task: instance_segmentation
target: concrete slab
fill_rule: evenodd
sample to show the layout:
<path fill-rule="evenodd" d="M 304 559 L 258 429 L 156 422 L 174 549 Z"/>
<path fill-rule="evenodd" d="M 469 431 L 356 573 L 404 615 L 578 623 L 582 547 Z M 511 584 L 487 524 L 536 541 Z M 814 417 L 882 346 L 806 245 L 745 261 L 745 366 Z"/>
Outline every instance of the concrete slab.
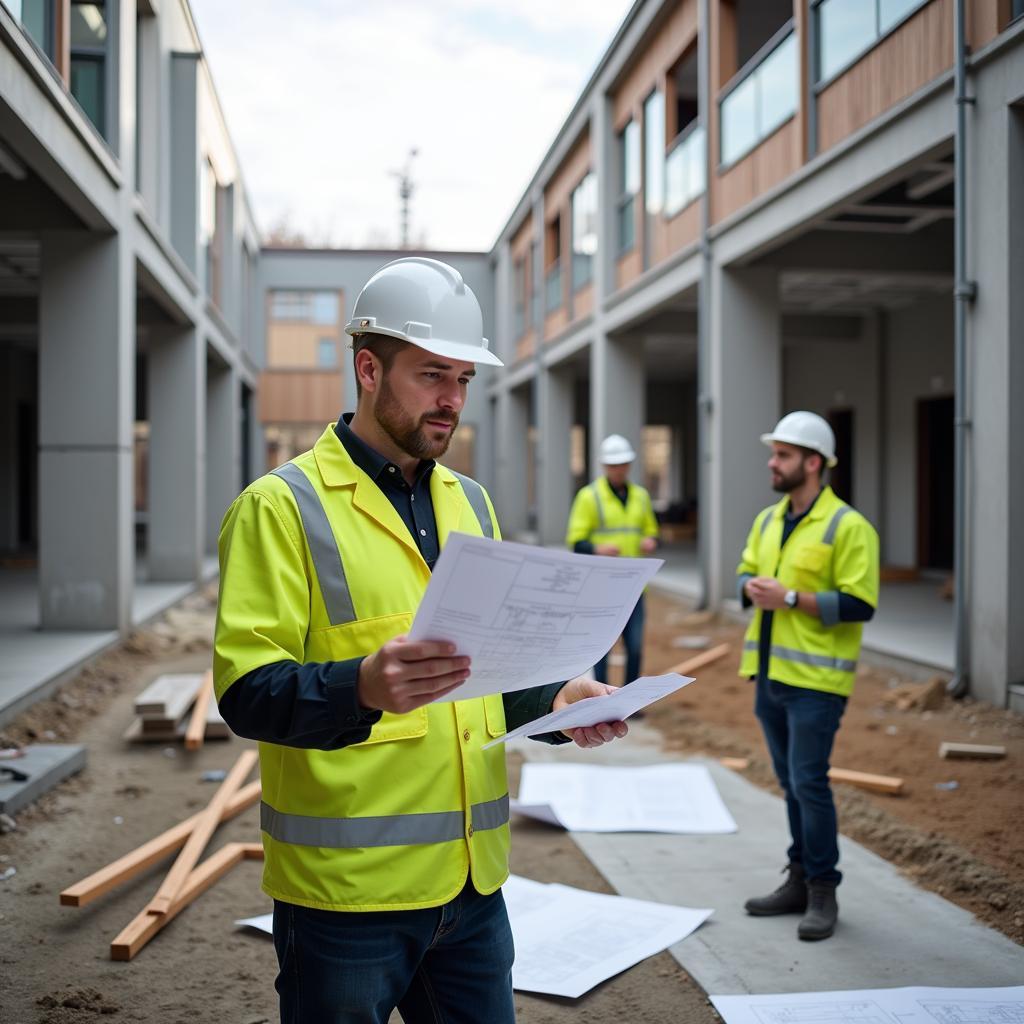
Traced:
<path fill-rule="evenodd" d="M 25 748 L 24 755 L 15 759 L 0 761 L 0 812 L 13 816 L 23 808 L 66 778 L 82 769 L 86 761 L 86 748 L 81 745 L 53 744 L 33 744 Z M 26 778 L 13 778 L 9 772 L 16 772 Z"/>
<path fill-rule="evenodd" d="M 707 993 L 767 993 L 855 989 L 901 985 L 992 986 L 1018 984 L 1024 975 L 1024 950 L 959 907 L 912 884 L 890 864 L 846 837 L 841 838 L 840 924 L 833 938 L 819 943 L 803 943 L 796 938 L 797 917 L 752 918 L 741 909 L 746 897 L 771 891 L 780 883 L 788 839 L 783 802 L 715 762 L 707 762 L 721 793 L 740 829 L 735 835 L 681 836 L 641 834 L 573 834 L 573 839 L 620 895 L 698 907 L 714 907 L 714 916 L 696 933 L 670 950 Z M 670 758 L 659 750 L 657 732 L 638 723 L 626 739 L 592 751 L 517 742 L 515 748 L 531 760 L 571 759 L 621 765 L 663 763 Z"/>

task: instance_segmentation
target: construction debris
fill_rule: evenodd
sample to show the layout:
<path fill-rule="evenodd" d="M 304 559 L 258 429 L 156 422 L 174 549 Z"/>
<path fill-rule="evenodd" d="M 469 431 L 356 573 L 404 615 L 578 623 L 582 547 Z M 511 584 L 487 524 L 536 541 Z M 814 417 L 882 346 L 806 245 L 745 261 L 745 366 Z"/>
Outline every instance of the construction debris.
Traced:
<path fill-rule="evenodd" d="M 829 779 L 834 782 L 844 783 L 867 790 L 896 796 L 902 792 L 904 780 L 900 778 L 873 774 L 833 767 L 829 771 Z"/>
<path fill-rule="evenodd" d="M 51 744 L 30 744 L 22 749 L 21 755 L 16 758 L 0 761 L 0 813 L 11 816 L 71 775 L 77 773 L 86 765 L 86 748 L 81 745 Z"/>
<path fill-rule="evenodd" d="M 1006 747 L 999 745 L 986 745 L 949 742 L 941 742 L 939 750 L 939 757 L 946 759 L 978 759 L 989 760 L 1000 759 L 1006 756 Z"/>
<path fill-rule="evenodd" d="M 711 638 L 707 636 L 692 634 L 676 637 L 672 642 L 672 646 L 676 648 L 695 650 L 699 650 L 706 649 L 711 644 Z"/>
<path fill-rule="evenodd" d="M 933 711 L 939 709 L 944 704 L 947 694 L 947 680 L 940 676 L 935 676 L 926 683 L 918 685 L 910 684 L 896 687 L 885 694 L 882 699 L 882 703 L 901 711 Z"/>
<path fill-rule="evenodd" d="M 191 717 L 186 730 L 184 743 L 187 750 L 197 750 L 202 746 L 205 732 L 207 714 L 210 707 L 214 706 L 216 702 L 212 700 L 213 694 L 213 688 L 212 671 L 208 670 L 204 675 L 192 710 Z"/>
<path fill-rule="evenodd" d="M 723 766 L 736 771 L 743 771 L 749 768 L 750 762 L 748 758 L 732 757 L 721 757 L 719 760 Z"/>
<path fill-rule="evenodd" d="M 212 673 L 201 673 L 161 676 L 139 695 L 135 702 L 136 717 L 124 734 L 125 741 L 135 743 L 184 741 L 187 749 L 197 749 L 205 739 L 230 739 L 231 732 L 218 710 L 216 701 L 210 699 L 212 692 Z"/>

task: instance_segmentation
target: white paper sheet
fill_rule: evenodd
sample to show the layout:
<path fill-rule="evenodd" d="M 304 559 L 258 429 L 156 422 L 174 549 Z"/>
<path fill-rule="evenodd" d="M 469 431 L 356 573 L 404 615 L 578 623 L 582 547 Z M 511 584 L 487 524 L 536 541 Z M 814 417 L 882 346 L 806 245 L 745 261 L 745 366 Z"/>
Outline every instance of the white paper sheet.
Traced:
<path fill-rule="evenodd" d="M 687 834 L 711 834 L 736 832 L 737 826 L 721 797 L 706 765 L 676 764 L 635 767 L 526 762 L 522 768 L 518 800 L 511 801 L 511 809 L 543 821 L 555 822 L 572 831 L 607 832 L 645 831 Z"/>
<path fill-rule="evenodd" d="M 634 559 L 593 556 L 457 534 L 449 535 L 408 635 L 413 640 L 447 640 L 455 644 L 459 654 L 472 658 L 469 679 L 441 701 L 455 701 L 571 679 L 589 669 L 614 646 L 645 586 L 663 563 L 660 559 Z"/>
<path fill-rule="evenodd" d="M 1024 986 L 1001 988 L 960 988 L 914 987 L 774 995 L 711 995 L 710 999 L 727 1024 L 1022 1024 L 1024 1020 Z"/>
<path fill-rule="evenodd" d="M 522 736 L 537 735 L 555 731 L 595 725 L 604 722 L 623 721 L 637 711 L 694 681 L 693 677 L 684 677 L 674 673 L 655 677 L 642 677 L 606 696 L 587 698 L 525 724 L 484 745 L 483 749 Z"/>
<path fill-rule="evenodd" d="M 273 912 L 245 919 L 235 920 L 234 925 L 241 927 L 249 927 L 266 933 L 272 935 L 273 933 Z"/>
<path fill-rule="evenodd" d="M 514 989 L 577 999 L 596 985 L 685 938 L 711 915 L 712 910 L 688 908 L 589 892 L 561 885 L 543 885 L 512 875 L 503 888 L 515 942 L 516 958 L 512 971 Z"/>

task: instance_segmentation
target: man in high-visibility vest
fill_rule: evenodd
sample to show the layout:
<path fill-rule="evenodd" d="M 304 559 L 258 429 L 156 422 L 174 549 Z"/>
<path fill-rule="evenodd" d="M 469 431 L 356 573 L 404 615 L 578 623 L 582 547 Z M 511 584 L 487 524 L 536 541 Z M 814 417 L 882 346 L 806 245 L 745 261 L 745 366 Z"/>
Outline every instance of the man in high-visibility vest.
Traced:
<path fill-rule="evenodd" d="M 510 694 L 436 704 L 466 680 L 472 665 L 445 642 L 411 642 L 405 636 L 451 530 L 501 539 L 492 505 L 482 486 L 435 463 L 448 448 L 477 363 L 502 365 L 487 347 L 478 301 L 455 269 L 435 260 L 409 256 L 382 267 L 362 289 L 346 329 L 353 337 L 357 411 L 328 426 L 314 448 L 248 486 L 225 515 L 220 537 L 221 584 L 214 650 L 215 688 L 223 716 L 237 734 L 260 741 L 265 890 L 274 900 L 274 938 L 280 969 L 276 984 L 284 1024 L 387 1021 L 397 1006 L 404 1021 L 513 1022 L 511 932 L 500 888 L 508 875 L 509 803 L 503 746 L 482 747 L 509 728 L 588 696 L 604 696 L 611 688 L 585 677 Z M 572 731 L 579 746 L 597 746 L 627 732 L 623 722 Z"/>
<path fill-rule="evenodd" d="M 629 482 L 629 474 L 636 455 L 629 441 L 621 435 L 613 434 L 604 439 L 599 450 L 604 474 L 580 490 L 574 499 L 567 528 L 567 545 L 576 552 L 606 556 L 637 557 L 650 554 L 657 548 L 659 528 L 647 489 Z M 644 600 L 642 594 L 625 626 L 622 638 L 626 651 L 625 683 L 636 680 L 641 673 L 644 620 Z M 607 655 L 595 666 L 594 675 L 601 682 L 607 682 Z"/>
<path fill-rule="evenodd" d="M 837 816 L 827 773 L 834 738 L 854 683 L 863 623 L 872 617 L 878 601 L 879 563 L 878 536 L 868 520 L 823 485 L 825 469 L 836 465 L 834 434 L 826 421 L 813 413 L 798 410 L 782 418 L 773 432 L 760 438 L 772 451 L 768 462 L 773 488 L 785 497 L 757 514 L 738 568 L 738 589 L 743 606 L 756 608 L 744 642 L 740 674 L 756 680 L 756 709 L 780 786 L 785 794 L 791 838 L 785 882 L 770 895 L 748 899 L 744 908 L 753 916 L 802 913 L 797 935 L 804 940 L 821 940 L 833 934 L 839 914 L 835 891 L 840 881 Z"/>

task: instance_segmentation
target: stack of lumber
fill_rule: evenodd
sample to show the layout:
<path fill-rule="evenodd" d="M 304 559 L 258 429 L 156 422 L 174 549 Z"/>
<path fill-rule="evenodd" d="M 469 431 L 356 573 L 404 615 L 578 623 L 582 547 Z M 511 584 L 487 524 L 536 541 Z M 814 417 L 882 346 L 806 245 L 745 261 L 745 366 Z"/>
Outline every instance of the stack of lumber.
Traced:
<path fill-rule="evenodd" d="M 212 672 L 203 673 L 162 675 L 155 680 L 136 698 L 134 709 L 136 717 L 124 734 L 125 740 L 135 743 L 157 742 L 164 743 L 184 740 L 188 750 L 201 746 L 204 739 L 228 739 L 231 734 L 212 697 Z"/>
<path fill-rule="evenodd" d="M 150 901 L 112 941 L 109 954 L 113 960 L 130 960 L 172 919 L 234 866 L 244 860 L 262 860 L 263 850 L 259 843 L 228 842 L 200 864 L 200 859 L 218 824 L 235 816 L 260 799 L 260 782 L 242 785 L 256 763 L 256 752 L 249 750 L 240 756 L 207 807 L 61 892 L 60 903 L 65 906 L 82 907 L 126 881 L 137 876 L 176 850 L 180 851 L 169 872 Z"/>

